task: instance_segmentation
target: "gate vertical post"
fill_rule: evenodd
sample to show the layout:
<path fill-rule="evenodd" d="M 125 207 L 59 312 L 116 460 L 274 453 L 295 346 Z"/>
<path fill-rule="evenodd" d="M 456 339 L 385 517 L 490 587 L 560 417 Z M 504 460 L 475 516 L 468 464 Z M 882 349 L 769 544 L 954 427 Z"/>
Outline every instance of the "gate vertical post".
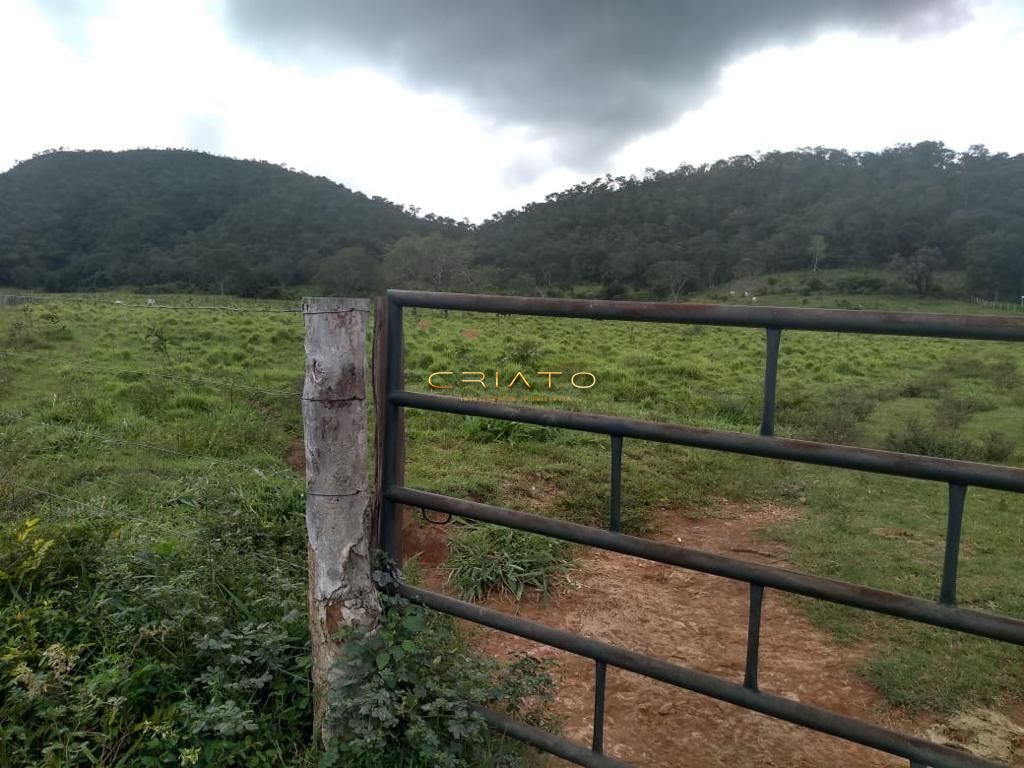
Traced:
<path fill-rule="evenodd" d="M 367 463 L 366 350 L 369 303 L 366 299 L 304 298 L 303 305 L 305 324 L 305 375 L 302 399 L 306 478 L 306 523 L 308 539 L 308 602 L 311 639 L 315 738 L 325 741 L 331 736 L 328 694 L 337 675 L 337 665 L 343 650 L 337 633 L 344 628 L 375 626 L 381 610 L 371 575 L 370 540 L 370 512 Z"/>
<path fill-rule="evenodd" d="M 384 492 L 393 485 L 401 485 L 404 481 L 405 453 L 404 409 L 390 402 L 390 394 L 404 388 L 403 346 L 404 342 L 402 307 L 386 295 L 377 301 L 374 334 L 374 394 L 375 398 L 377 466 L 376 533 L 376 544 L 399 568 L 403 563 L 402 539 L 405 517 L 403 506 L 384 497 Z"/>

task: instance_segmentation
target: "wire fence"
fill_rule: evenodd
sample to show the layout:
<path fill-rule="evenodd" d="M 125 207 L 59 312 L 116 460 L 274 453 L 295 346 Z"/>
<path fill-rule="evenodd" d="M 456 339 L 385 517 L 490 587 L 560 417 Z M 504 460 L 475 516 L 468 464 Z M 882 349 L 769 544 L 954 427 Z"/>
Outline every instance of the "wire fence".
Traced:
<path fill-rule="evenodd" d="M 65 434 L 103 446 L 119 446 L 143 452 L 151 452 L 205 465 L 223 466 L 264 477 L 298 477 L 293 469 L 260 467 L 247 462 L 182 450 L 167 445 L 110 434 L 87 425 L 58 423 L 45 417 L 46 409 L 53 404 L 47 399 L 35 413 L 32 406 L 0 412 L 0 423 L 23 425 L 33 432 Z M 98 306 L 142 313 L 153 310 L 199 311 L 216 313 L 302 316 L 304 309 L 297 307 L 244 306 L 198 303 L 164 304 L 150 298 L 143 302 L 126 298 L 0 293 L 0 311 L 42 303 Z M 231 394 L 241 393 L 300 401 L 303 393 L 299 390 L 272 388 L 227 378 L 186 375 L 182 373 L 105 365 L 91 360 L 60 358 L 59 362 L 68 363 L 75 372 L 100 373 L 126 378 L 143 377 L 166 380 L 182 386 L 214 389 Z M 122 520 L 182 532 L 186 530 L 178 523 L 163 523 L 155 519 L 142 519 L 126 510 L 57 492 L 52 488 L 53 478 L 41 481 L 18 475 L 20 461 L 28 454 L 5 451 L 8 469 L 0 478 L 0 491 L 4 485 L 43 498 L 74 505 L 79 510 L 90 510 L 116 520 Z M 42 370 L 52 369 L 56 356 L 12 349 L 0 350 L 0 360 L 9 363 L 25 362 Z M 68 393 L 68 401 L 73 404 L 76 400 L 74 393 Z M 284 456 L 273 459 L 284 465 Z"/>
<path fill-rule="evenodd" d="M 301 314 L 304 310 L 300 307 L 277 308 L 273 307 L 243 307 L 224 305 L 206 305 L 194 304 L 170 305 L 157 303 L 155 299 L 148 299 L 144 304 L 115 298 L 82 298 L 74 296 L 39 294 L 18 294 L 0 293 L 0 308 L 40 302 L 63 302 L 111 307 L 122 307 L 131 309 L 171 310 L 232 312 L 243 313 Z"/>
<path fill-rule="evenodd" d="M 1021 296 L 1019 303 L 1001 302 L 984 299 L 980 297 L 974 296 L 971 300 L 974 304 L 988 308 L 1006 311 L 1020 312 L 1024 312 L 1024 296 Z"/>
<path fill-rule="evenodd" d="M 5 477 L 3 483 L 35 495 L 59 501 L 65 504 L 74 505 L 78 512 L 84 509 L 94 513 L 90 518 L 94 520 L 100 517 L 97 513 L 102 513 L 103 518 L 112 521 L 135 523 L 144 529 L 157 529 L 168 533 L 181 534 L 187 532 L 195 532 L 199 529 L 183 527 L 180 522 L 168 523 L 152 517 L 142 518 L 127 513 L 123 510 L 114 511 L 108 507 L 98 504 L 93 501 L 86 501 L 50 491 L 31 484 Z"/>

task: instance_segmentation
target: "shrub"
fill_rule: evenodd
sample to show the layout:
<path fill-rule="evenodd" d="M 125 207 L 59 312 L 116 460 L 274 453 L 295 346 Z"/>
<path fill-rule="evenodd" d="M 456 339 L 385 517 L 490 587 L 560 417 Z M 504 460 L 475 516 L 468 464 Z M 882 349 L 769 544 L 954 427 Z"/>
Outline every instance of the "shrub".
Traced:
<path fill-rule="evenodd" d="M 949 373 L 942 371 L 931 371 L 916 375 L 902 385 L 898 391 L 899 396 L 913 398 L 934 398 L 939 397 L 948 391 L 954 382 Z"/>
<path fill-rule="evenodd" d="M 527 589 L 535 589 L 542 595 L 549 594 L 552 578 L 566 569 L 569 563 L 568 544 L 552 538 L 486 523 L 469 523 L 456 530 L 451 541 L 451 551 L 447 562 L 451 570 L 449 580 L 466 599 L 479 599 L 494 591 L 519 601 Z"/>
<path fill-rule="evenodd" d="M 977 456 L 979 460 L 991 463 L 1008 463 L 1016 451 L 1017 446 L 1011 438 L 1004 433 L 992 430 L 986 433 L 978 442 Z"/>
<path fill-rule="evenodd" d="M 885 446 L 890 450 L 907 453 L 962 459 L 967 457 L 971 451 L 968 441 L 956 430 L 941 426 L 933 421 L 929 422 L 916 415 L 912 415 L 902 426 L 891 429 L 885 436 Z"/>
<path fill-rule="evenodd" d="M 980 438 L 973 439 L 939 419 L 928 421 L 914 415 L 901 427 L 893 429 L 886 435 L 885 444 L 888 449 L 900 452 L 993 463 L 1006 463 L 1015 453 L 1016 445 L 1011 438 L 1002 432 L 990 431 Z"/>
<path fill-rule="evenodd" d="M 840 278 L 835 285 L 838 292 L 846 294 L 872 294 L 882 292 L 886 287 L 886 281 L 882 277 L 874 275 L 851 275 Z"/>
<path fill-rule="evenodd" d="M 969 398 L 961 396 L 947 394 L 942 397 L 936 407 L 935 418 L 936 423 L 947 427 L 952 430 L 959 430 L 973 414 L 994 409 L 995 405 L 990 399 L 979 397 L 973 397 Z"/>
<path fill-rule="evenodd" d="M 356 631 L 347 638 L 345 656 L 339 664 L 329 712 L 330 724 L 339 736 L 330 744 L 322 762 L 323 767 L 370 768 L 466 768 L 485 765 L 500 768 L 527 765 L 530 758 L 526 748 L 492 733 L 474 708 L 483 707 L 500 710 L 528 723 L 551 729 L 554 725 L 546 711 L 553 698 L 554 686 L 548 663 L 523 655 L 507 666 L 473 653 L 462 644 L 450 617 L 437 614 L 393 596 L 383 596 L 384 610 L 379 627 L 374 632 Z"/>
<path fill-rule="evenodd" d="M 183 529 L 169 531 L 156 519 L 137 526 L 113 512 L 44 506 L 37 517 L 0 526 L 0 761 L 0 766 L 189 765 L 222 767 L 296 765 L 308 749 L 310 715 L 308 632 L 301 598 L 304 568 L 287 561 L 284 541 L 303 538 L 284 507 L 302 496 L 293 482 L 268 480 L 280 492 L 222 500 L 211 492 L 194 507 L 192 522 L 200 531 L 227 518 L 218 502 L 246 507 L 243 523 L 264 533 L 253 553 L 240 552 L 237 536 L 208 536 Z"/>
<path fill-rule="evenodd" d="M 807 398 L 793 411 L 784 414 L 784 420 L 797 428 L 802 434 L 811 439 L 828 442 L 852 444 L 860 438 L 865 420 L 876 409 L 882 393 L 866 390 L 862 386 L 841 385 L 828 388 L 825 398 Z"/>

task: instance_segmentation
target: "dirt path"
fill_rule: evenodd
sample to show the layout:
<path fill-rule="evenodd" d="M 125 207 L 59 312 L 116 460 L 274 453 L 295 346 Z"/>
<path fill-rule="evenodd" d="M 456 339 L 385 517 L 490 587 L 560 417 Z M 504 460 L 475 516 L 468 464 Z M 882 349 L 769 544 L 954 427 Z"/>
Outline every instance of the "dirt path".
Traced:
<path fill-rule="evenodd" d="M 518 606 L 518 615 L 741 682 L 744 666 L 749 587 L 742 583 L 598 550 L 583 549 L 566 587 L 547 603 L 524 602 Z M 657 768 L 729 766 L 906 766 L 904 761 L 620 670 L 609 669 L 606 698 L 605 752 L 636 765 Z M 864 650 L 836 645 L 784 596 L 769 591 L 764 602 L 760 670 L 761 689 L 898 728 L 878 714 L 879 695 L 853 672 Z M 763 542 L 757 535 L 765 526 L 792 516 L 791 511 L 771 505 L 751 506 L 724 504 L 711 519 L 691 520 L 667 511 L 655 519 L 656 539 L 732 555 L 758 562 L 782 564 L 780 546 Z M 594 663 L 531 641 L 475 627 L 481 646 L 499 658 L 515 651 L 557 660 L 560 680 L 556 708 L 564 720 L 563 735 L 589 745 L 592 729 Z M 429 568 L 444 558 L 435 526 L 409 533 L 425 551 L 429 587 L 438 588 L 443 580 L 443 567 Z M 516 610 L 510 603 L 491 602 L 491 606 L 505 611 Z"/>
<path fill-rule="evenodd" d="M 570 586 L 546 604 L 524 603 L 518 612 L 523 616 L 740 682 L 744 667 L 749 588 L 746 584 L 598 550 L 584 550 L 570 578 Z M 753 765 L 764 766 L 904 766 L 906 762 L 630 673 L 609 669 L 606 699 L 605 752 L 637 765 L 658 768 Z M 764 603 L 760 671 L 761 689 L 844 713 L 878 721 L 879 694 L 852 672 L 864 652 L 835 644 L 786 598 L 769 590 Z M 758 539 L 757 531 L 792 514 L 780 507 L 724 505 L 716 517 L 693 521 L 671 513 L 662 513 L 654 523 L 661 533 L 654 538 L 761 562 L 781 563 L 781 549 Z M 480 639 L 489 651 L 500 656 L 516 650 L 558 659 L 561 679 L 557 709 L 565 718 L 565 736 L 588 744 L 592 733 L 593 662 L 520 639 L 484 629 Z M 509 611 L 508 604 L 494 606 Z"/>

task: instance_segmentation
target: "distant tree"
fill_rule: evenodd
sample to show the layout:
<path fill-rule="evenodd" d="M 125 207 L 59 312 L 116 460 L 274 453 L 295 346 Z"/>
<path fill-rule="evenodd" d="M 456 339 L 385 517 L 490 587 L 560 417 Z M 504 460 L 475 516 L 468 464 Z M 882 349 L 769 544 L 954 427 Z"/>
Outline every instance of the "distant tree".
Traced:
<path fill-rule="evenodd" d="M 820 263 L 826 259 L 828 254 L 828 246 L 824 235 L 816 234 L 810 237 L 808 245 L 808 251 L 811 257 L 812 265 L 812 272 L 817 272 Z"/>
<path fill-rule="evenodd" d="M 384 286 L 437 291 L 447 291 L 458 290 L 471 281 L 469 273 L 472 256 L 469 240 L 458 237 L 447 237 L 439 233 L 432 233 L 428 235 L 408 235 L 395 242 L 385 255 L 380 272 Z"/>
<path fill-rule="evenodd" d="M 321 261 L 319 269 L 314 277 L 314 282 L 323 295 L 358 297 L 370 296 L 378 292 L 380 279 L 378 261 L 367 253 L 366 249 L 360 246 L 341 248 L 336 254 Z"/>
<path fill-rule="evenodd" d="M 917 250 L 912 256 L 908 257 L 897 255 L 892 258 L 890 265 L 898 274 L 900 278 L 916 291 L 919 297 L 923 298 L 927 296 L 932 288 L 934 273 L 941 263 L 941 253 L 937 247 L 924 247 Z"/>
<path fill-rule="evenodd" d="M 968 288 L 974 293 L 995 300 L 1003 299 L 1017 302 L 1024 293 L 1024 225 L 1019 230 L 978 235 L 966 244 L 967 261 L 965 278 Z"/>
<path fill-rule="evenodd" d="M 688 287 L 692 287 L 697 282 L 699 275 L 698 269 L 688 261 L 682 260 L 668 260 L 657 262 L 649 267 L 647 273 L 648 284 L 658 295 L 666 297 L 673 301 L 677 301 L 685 292 Z"/>

